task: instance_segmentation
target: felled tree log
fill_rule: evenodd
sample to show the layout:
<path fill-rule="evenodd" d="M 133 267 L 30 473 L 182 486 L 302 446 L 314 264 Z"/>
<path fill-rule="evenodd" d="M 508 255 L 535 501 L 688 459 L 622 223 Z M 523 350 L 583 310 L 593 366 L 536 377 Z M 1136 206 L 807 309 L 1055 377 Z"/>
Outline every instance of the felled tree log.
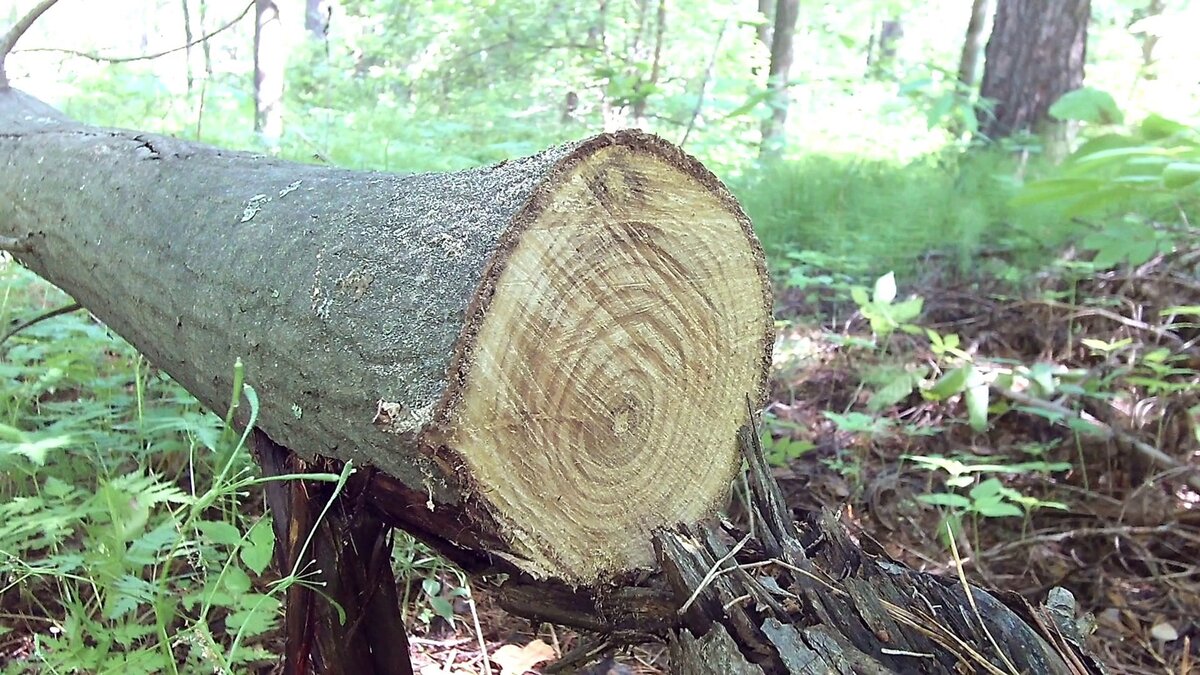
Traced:
<path fill-rule="evenodd" d="M 762 398 L 771 345 L 770 299 L 762 253 L 745 215 L 720 182 L 696 161 L 659 138 L 633 131 L 602 135 L 487 168 L 442 174 L 393 175 L 299 164 L 142 133 L 78 125 L 18 91 L 0 90 L 0 236 L 23 264 L 62 288 L 214 410 L 226 405 L 236 358 L 262 401 L 257 425 L 270 440 L 310 461 L 320 457 L 374 466 L 380 478 L 367 497 L 395 524 L 420 535 L 469 568 L 497 567 L 583 586 L 654 565 L 650 533 L 662 526 L 698 521 L 715 512 L 740 464 L 734 434 L 747 419 L 744 397 Z"/>

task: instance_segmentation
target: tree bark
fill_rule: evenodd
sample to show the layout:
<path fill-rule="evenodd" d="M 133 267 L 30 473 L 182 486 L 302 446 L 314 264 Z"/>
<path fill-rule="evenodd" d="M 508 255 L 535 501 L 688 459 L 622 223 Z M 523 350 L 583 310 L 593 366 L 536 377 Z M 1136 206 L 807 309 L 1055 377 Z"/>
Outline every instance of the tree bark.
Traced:
<path fill-rule="evenodd" d="M 794 33 L 799 11 L 799 0 L 777 0 L 774 13 L 774 23 L 772 32 L 771 55 L 767 86 L 769 93 L 768 101 L 771 114 L 763 123 L 760 156 L 775 156 L 781 154 L 785 143 L 786 123 L 790 97 L 788 83 L 789 74 L 794 57 Z"/>
<path fill-rule="evenodd" d="M 993 102 L 994 109 L 980 112 L 980 130 L 988 139 L 1004 138 L 1021 131 L 1036 131 L 1049 122 L 1048 109 L 1062 95 L 1083 85 L 1087 28 L 1090 15 L 1090 0 L 1000 0 L 992 33 L 987 45 L 985 66 L 980 96 Z"/>
<path fill-rule="evenodd" d="M 757 9 L 763 20 L 756 27 L 756 33 L 760 42 L 770 50 L 772 46 L 774 21 L 775 13 L 775 0 L 757 0 Z"/>
<path fill-rule="evenodd" d="M 969 20 L 963 45 L 957 79 L 963 91 L 973 89 L 977 82 L 979 58 L 982 53 L 984 42 L 984 30 L 991 7 L 991 0 L 973 0 L 971 15 Z"/>
<path fill-rule="evenodd" d="M 268 148 L 274 150 L 278 148 L 283 129 L 283 100 L 286 53 L 283 41 L 283 32 L 277 2 L 273 0 L 256 0 L 256 15 L 254 43 L 255 131 L 260 134 Z"/>
<path fill-rule="evenodd" d="M 491 167 L 452 174 L 390 175 L 294 164 L 152 135 L 77 125 L 17 91 L 0 93 L 0 230 L 23 263 L 67 291 L 212 409 L 225 405 L 235 359 L 240 357 L 262 404 L 257 426 L 273 441 L 313 462 L 319 456 L 379 468 L 369 499 L 388 521 L 426 539 L 472 571 L 495 567 L 584 586 L 653 565 L 649 532 L 666 524 L 698 521 L 718 508 L 740 463 L 733 434 L 745 420 L 744 396 L 762 400 L 772 341 L 769 293 L 761 250 L 740 207 L 711 173 L 662 139 L 634 132 L 604 135 Z"/>
<path fill-rule="evenodd" d="M 650 74 L 638 95 L 633 107 L 633 118 L 635 127 L 644 128 L 647 122 L 646 111 L 648 99 L 652 92 L 658 87 L 661 70 L 662 51 L 663 47 L 667 20 L 667 0 L 658 0 L 655 28 L 655 35 Z"/>
<path fill-rule="evenodd" d="M 329 10 L 328 0 L 305 0 L 305 28 L 311 40 L 319 42 L 325 42 L 327 37 Z"/>

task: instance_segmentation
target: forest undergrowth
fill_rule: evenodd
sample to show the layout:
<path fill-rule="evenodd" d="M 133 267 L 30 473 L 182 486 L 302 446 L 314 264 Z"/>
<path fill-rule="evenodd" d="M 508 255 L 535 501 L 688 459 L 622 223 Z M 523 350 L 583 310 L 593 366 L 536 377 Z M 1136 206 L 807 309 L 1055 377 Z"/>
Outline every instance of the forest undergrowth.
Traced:
<path fill-rule="evenodd" d="M 1086 612 L 1091 646 L 1117 673 L 1187 673 L 1200 659 L 1200 474 L 1200 395 L 1200 259 L 1194 222 L 1200 173 L 1195 130 L 1154 117 L 1132 127 L 1099 134 L 1062 168 L 1046 168 L 1012 153 L 944 153 L 907 163 L 815 156 L 749 170 L 729 180 L 765 242 L 776 288 L 779 333 L 771 399 L 761 425 L 769 457 L 794 509 L 835 509 L 852 528 L 876 540 L 891 556 L 921 570 L 953 573 L 952 538 L 971 581 L 1021 593 L 1037 604 L 1055 585 L 1070 589 Z M 271 672 L 281 647 L 279 598 L 288 584 L 305 583 L 304 569 L 280 575 L 268 565 L 274 543 L 257 473 L 238 435 L 83 310 L 58 313 L 71 299 L 8 261 L 0 289 L 0 465 L 0 668 L 4 672 Z M 400 537 L 393 556 L 418 671 L 445 673 L 493 672 L 550 661 L 579 644 L 583 635 L 508 618 L 459 572 L 412 540 Z M 622 653 L 591 667 L 594 673 L 667 672 L 661 649 L 651 646 Z M 230 402 L 254 408 L 252 389 Z"/>

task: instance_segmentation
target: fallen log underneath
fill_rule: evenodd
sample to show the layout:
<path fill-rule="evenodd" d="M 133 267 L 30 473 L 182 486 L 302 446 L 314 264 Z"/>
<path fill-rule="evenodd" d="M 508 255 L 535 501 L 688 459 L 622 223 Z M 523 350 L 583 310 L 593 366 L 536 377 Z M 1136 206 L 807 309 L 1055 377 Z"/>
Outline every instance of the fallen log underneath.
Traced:
<path fill-rule="evenodd" d="M 864 551 L 831 514 L 813 515 L 799 524 L 792 522 L 751 429 L 740 434 L 746 454 L 755 532 L 746 535 L 709 523 L 700 527 L 684 526 L 657 535 L 656 545 L 665 576 L 679 604 L 680 628 L 669 631 L 673 672 L 685 674 L 966 673 L 1064 675 L 1103 673 L 1103 666 L 1082 648 L 1084 636 L 1077 626 L 1074 601 L 1064 589 L 1053 589 L 1047 606 L 1035 608 L 1015 593 L 991 593 L 956 579 L 915 572 L 888 558 L 877 544 L 875 554 Z"/>

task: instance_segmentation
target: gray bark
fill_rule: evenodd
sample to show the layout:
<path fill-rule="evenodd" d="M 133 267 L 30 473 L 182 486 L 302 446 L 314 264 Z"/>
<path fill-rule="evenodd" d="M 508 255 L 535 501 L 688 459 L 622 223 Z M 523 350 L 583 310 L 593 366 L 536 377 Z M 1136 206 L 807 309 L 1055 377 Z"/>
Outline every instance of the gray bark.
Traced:
<path fill-rule="evenodd" d="M 259 133 L 269 148 L 277 149 L 282 136 L 283 126 L 283 99 L 286 58 L 278 4 L 275 0 L 256 0 L 256 18 L 254 40 L 255 130 Z"/>
<path fill-rule="evenodd" d="M 763 122 L 760 154 L 767 156 L 776 155 L 782 152 L 786 130 L 786 122 L 789 105 L 788 79 L 794 57 L 794 34 L 799 12 L 799 0 L 777 0 L 774 12 L 774 20 L 772 32 L 771 55 L 767 86 L 770 93 L 768 100 L 772 114 Z"/>
<path fill-rule="evenodd" d="M 991 114 L 981 113 L 981 131 L 987 137 L 993 139 L 1006 137 L 1020 131 L 1038 131 L 1048 120 L 1048 108 L 1062 95 L 1081 86 L 1084 78 L 1087 28 L 1090 16 L 1090 0 L 1061 0 L 1053 3 L 1042 0 L 999 0 L 993 30 L 987 45 L 985 66 L 980 95 L 994 102 L 995 107 Z"/>

